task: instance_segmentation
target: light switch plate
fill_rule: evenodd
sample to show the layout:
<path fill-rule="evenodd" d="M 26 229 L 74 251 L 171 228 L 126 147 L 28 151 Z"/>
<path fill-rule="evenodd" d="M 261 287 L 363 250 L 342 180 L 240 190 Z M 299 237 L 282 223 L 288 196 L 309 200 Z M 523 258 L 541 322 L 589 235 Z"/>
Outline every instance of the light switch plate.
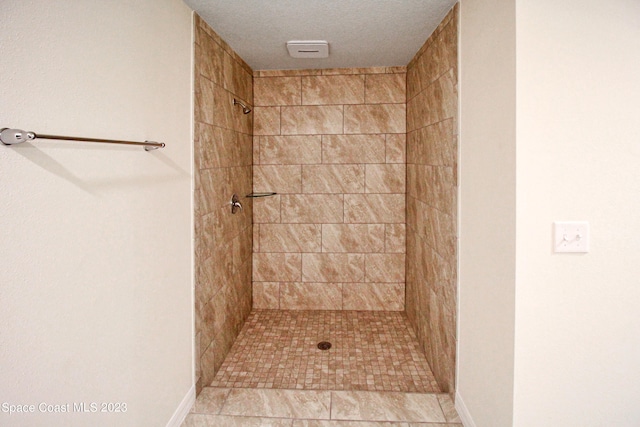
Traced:
<path fill-rule="evenodd" d="M 554 221 L 554 252 L 561 253 L 589 253 L 589 243 L 590 239 L 589 232 L 589 223 L 585 221 Z"/>

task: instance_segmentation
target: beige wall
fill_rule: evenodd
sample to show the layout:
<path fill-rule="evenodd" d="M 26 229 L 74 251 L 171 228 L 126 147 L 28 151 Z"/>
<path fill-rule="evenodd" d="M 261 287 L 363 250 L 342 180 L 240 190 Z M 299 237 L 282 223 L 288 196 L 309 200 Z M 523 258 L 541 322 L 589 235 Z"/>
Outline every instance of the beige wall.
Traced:
<path fill-rule="evenodd" d="M 405 74 L 402 68 L 391 68 L 256 72 L 254 80 L 255 105 L 253 190 L 257 192 L 276 191 L 278 196 L 255 199 L 254 221 L 253 292 L 254 308 L 358 310 L 404 310 L 405 254 Z"/>
<path fill-rule="evenodd" d="M 462 416 L 471 415 L 476 427 L 506 427 L 512 425 L 513 403 L 513 370 L 515 275 L 515 202 L 516 198 L 515 181 L 515 8 L 514 2 L 491 0 L 461 0 L 460 11 L 460 149 L 459 292 L 457 388 L 456 405 Z M 545 368 L 540 366 L 537 375 Z"/>
<path fill-rule="evenodd" d="M 640 3 L 630 0 L 607 2 L 591 1 L 518 1 L 513 4 L 463 1 L 461 11 L 461 172 L 460 333 L 457 406 L 476 426 L 639 425 L 640 416 L 636 398 L 640 394 L 637 362 L 640 358 L 638 303 L 638 266 L 631 260 L 639 252 L 637 222 L 640 182 L 636 177 L 640 154 L 638 149 L 637 126 L 640 70 L 636 52 L 640 51 Z M 551 232 L 554 220 L 588 220 L 592 228 L 590 253 L 579 255 L 552 253 Z"/>
<path fill-rule="evenodd" d="M 0 403 L 72 405 L 76 402 L 124 402 L 126 413 L 40 413 L 16 415 L 0 412 L 0 426 L 68 425 L 114 426 L 166 425 L 183 400 L 187 407 L 192 383 L 192 321 L 191 86 L 192 35 L 190 10 L 179 0 L 158 0 L 91 2 L 0 1 L 3 29 L 0 35 L 4 65 L 0 66 L 0 125 L 54 134 L 143 141 L 149 139 L 166 143 L 165 149 L 149 152 L 137 147 L 67 142 L 41 141 L 10 147 L 0 146 L 0 301 Z"/>
<path fill-rule="evenodd" d="M 252 71 L 205 22 L 196 15 L 195 36 L 195 131 L 194 135 L 195 157 L 195 254 L 196 260 L 195 309 L 196 341 L 196 378 L 198 390 L 209 385 L 233 343 L 251 309 L 251 256 L 252 234 L 252 203 L 243 197 L 252 191 L 252 114 L 243 115 L 241 107 L 232 105 L 234 97 L 252 106 Z M 245 210 L 232 215 L 229 202 L 234 192 L 239 195 Z"/>
<path fill-rule="evenodd" d="M 516 1 L 517 79 L 517 259 L 514 426 L 640 426 L 640 279 L 640 223 L 639 218 L 640 206 L 640 4 L 637 0 L 587 1 L 562 1 Z M 555 254 L 551 252 L 551 228 L 554 220 L 587 220 L 591 228 L 591 249 L 587 255 Z"/>
<path fill-rule="evenodd" d="M 455 388 L 457 253 L 457 118 L 458 109 L 457 90 L 457 56 L 458 24 L 457 7 L 453 8 L 407 66 L 407 277 L 406 308 L 407 314 L 442 391 L 453 393 Z"/>

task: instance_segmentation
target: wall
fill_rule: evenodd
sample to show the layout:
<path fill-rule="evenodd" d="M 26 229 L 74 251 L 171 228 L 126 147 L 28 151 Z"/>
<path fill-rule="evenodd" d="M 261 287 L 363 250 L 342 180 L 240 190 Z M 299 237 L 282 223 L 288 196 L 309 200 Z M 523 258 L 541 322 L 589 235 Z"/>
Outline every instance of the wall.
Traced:
<path fill-rule="evenodd" d="M 387 68 L 286 71 L 257 71 L 254 80 L 255 107 L 254 146 L 254 192 L 275 191 L 277 196 L 255 199 L 254 221 L 253 292 L 254 308 L 357 310 L 404 310 L 405 254 L 405 71 L 404 67 Z"/>
<path fill-rule="evenodd" d="M 251 309 L 252 200 L 243 198 L 252 191 L 252 131 L 253 113 L 244 115 L 240 106 L 232 104 L 235 97 L 252 106 L 252 69 L 196 14 L 195 37 L 195 168 L 195 246 L 196 268 L 195 304 L 196 344 L 196 381 L 198 390 L 209 385 L 231 347 Z M 229 201 L 235 192 L 240 198 L 245 210 L 232 215 Z"/>
<path fill-rule="evenodd" d="M 478 427 L 504 427 L 512 425 L 513 403 L 513 355 L 514 337 L 516 197 L 515 178 L 515 3 L 492 0 L 462 0 L 460 8 L 460 175 L 458 350 L 456 407 L 462 416 L 470 414 Z M 541 366 L 534 372 L 538 376 L 545 368 Z"/>
<path fill-rule="evenodd" d="M 191 76 L 191 12 L 178 0 L 87 2 L 57 2 L 54 8 L 49 1 L 36 0 L 27 2 L 0 2 L 0 12 L 5 20 L 0 41 L 7 63 L 0 68 L 1 125 L 54 134 L 166 142 L 166 148 L 148 153 L 139 147 L 42 141 L 11 147 L 0 146 L 1 259 L 0 362 L 0 403 L 70 405 L 81 402 L 125 402 L 126 413 L 40 413 L 13 415 L 0 411 L 0 424 L 15 426 L 114 426 L 165 425 L 192 387 L 192 343 Z"/>
<path fill-rule="evenodd" d="M 407 66 L 407 259 L 406 263 L 407 279 L 406 304 L 407 314 L 442 391 L 453 393 L 455 388 L 457 253 L 457 114 L 458 110 L 457 87 L 458 76 L 457 63 L 458 20 L 456 6 L 447 15 Z"/>
<path fill-rule="evenodd" d="M 639 193 L 640 139 L 638 129 L 640 89 L 640 3 L 634 0 L 553 2 L 543 1 L 516 1 L 517 37 L 517 267 L 514 426 L 640 426 L 640 371 L 637 366 L 640 359 L 640 299 L 638 255 L 640 251 Z M 591 227 L 591 251 L 583 256 L 551 253 L 551 230 L 553 220 L 588 220 Z"/>

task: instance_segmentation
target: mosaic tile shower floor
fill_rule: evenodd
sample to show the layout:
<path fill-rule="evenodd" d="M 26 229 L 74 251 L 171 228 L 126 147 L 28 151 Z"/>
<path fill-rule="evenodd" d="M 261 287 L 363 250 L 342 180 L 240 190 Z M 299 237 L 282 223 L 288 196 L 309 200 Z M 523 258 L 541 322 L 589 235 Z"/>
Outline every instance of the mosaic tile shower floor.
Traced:
<path fill-rule="evenodd" d="M 215 387 L 323 390 L 351 390 L 417 392 L 427 393 L 440 391 L 433 375 L 404 314 L 400 312 L 358 311 L 307 311 L 253 310 L 231 350 L 211 384 Z M 329 341 L 332 345 L 331 349 L 323 351 L 316 346 L 321 341 Z"/>

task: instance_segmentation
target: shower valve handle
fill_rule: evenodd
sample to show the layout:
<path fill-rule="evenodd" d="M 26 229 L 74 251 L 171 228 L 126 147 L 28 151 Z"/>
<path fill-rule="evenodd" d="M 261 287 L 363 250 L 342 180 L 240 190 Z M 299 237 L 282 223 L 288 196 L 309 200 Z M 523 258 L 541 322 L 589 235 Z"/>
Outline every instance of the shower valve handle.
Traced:
<path fill-rule="evenodd" d="M 238 210 L 242 211 L 243 209 L 242 205 L 237 194 L 233 194 L 231 201 L 231 210 L 232 214 L 234 214 L 238 212 Z"/>

